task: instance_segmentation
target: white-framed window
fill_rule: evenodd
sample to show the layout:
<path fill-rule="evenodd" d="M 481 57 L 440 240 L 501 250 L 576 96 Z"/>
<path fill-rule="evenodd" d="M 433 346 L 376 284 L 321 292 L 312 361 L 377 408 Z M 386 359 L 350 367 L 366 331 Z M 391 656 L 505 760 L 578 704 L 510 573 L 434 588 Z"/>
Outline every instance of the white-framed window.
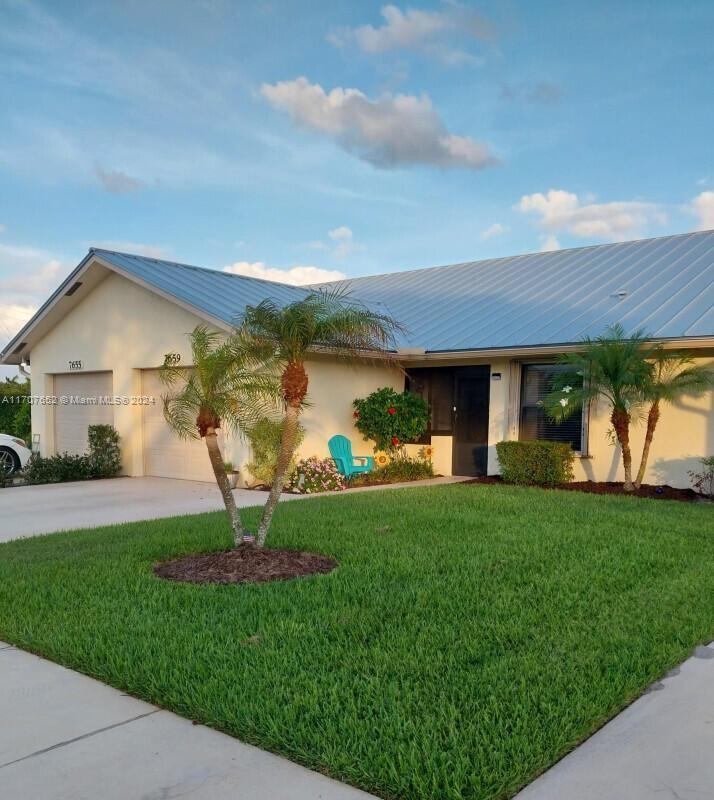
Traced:
<path fill-rule="evenodd" d="M 585 410 L 579 409 L 563 422 L 554 422 L 544 411 L 542 401 L 553 389 L 553 380 L 558 373 L 570 371 L 570 367 L 551 363 L 524 363 L 521 367 L 519 419 L 519 440 L 534 440 L 559 441 L 569 443 L 575 452 L 585 454 L 587 450 L 586 422 L 587 414 Z"/>

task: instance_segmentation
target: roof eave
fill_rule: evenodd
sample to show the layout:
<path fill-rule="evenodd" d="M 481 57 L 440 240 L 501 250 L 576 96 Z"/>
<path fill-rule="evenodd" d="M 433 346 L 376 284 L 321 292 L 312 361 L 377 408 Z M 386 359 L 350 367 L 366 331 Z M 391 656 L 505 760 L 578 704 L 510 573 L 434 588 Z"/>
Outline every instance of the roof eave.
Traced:
<path fill-rule="evenodd" d="M 67 289 L 75 283 L 77 279 L 83 275 L 89 267 L 94 253 L 90 250 L 82 260 L 30 319 L 0 352 L 0 364 L 21 364 L 23 353 L 13 353 L 18 347 L 47 315 L 65 293 Z"/>
<path fill-rule="evenodd" d="M 397 352 L 397 358 L 402 363 L 410 363 L 426 361 L 443 361 L 492 358 L 510 358 L 540 356 L 551 356 L 567 352 L 575 352 L 583 348 L 583 342 L 564 342 L 566 343 L 543 344 L 524 346 L 491 347 L 454 350 L 426 350 L 422 352 L 409 353 Z M 699 337 L 653 338 L 650 344 L 661 344 L 664 349 L 714 349 L 714 335 Z"/>

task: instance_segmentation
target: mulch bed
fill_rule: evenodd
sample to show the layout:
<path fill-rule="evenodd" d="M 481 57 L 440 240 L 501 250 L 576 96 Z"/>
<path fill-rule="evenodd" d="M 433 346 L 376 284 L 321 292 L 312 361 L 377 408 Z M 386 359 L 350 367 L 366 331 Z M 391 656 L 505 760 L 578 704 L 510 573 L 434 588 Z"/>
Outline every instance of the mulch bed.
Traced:
<path fill-rule="evenodd" d="M 698 501 L 703 498 L 691 489 L 681 489 L 665 485 L 656 485 L 642 484 L 640 488 L 633 492 L 625 492 L 622 483 L 614 482 L 605 482 L 583 481 L 564 484 L 554 487 L 533 487 L 547 489 L 552 488 L 565 491 L 574 491 L 587 493 L 634 496 L 651 499 L 663 499 L 690 502 Z M 466 483 L 472 484 L 504 484 L 503 480 L 497 476 L 490 476 L 475 479 Z"/>
<path fill-rule="evenodd" d="M 259 549 L 252 547 L 239 547 L 238 549 L 221 552 L 196 554 L 155 565 L 154 572 L 159 577 L 179 582 L 224 584 L 233 583 L 257 583 L 287 580 L 317 574 L 327 574 L 339 565 L 335 559 L 320 554 L 282 549 Z"/>

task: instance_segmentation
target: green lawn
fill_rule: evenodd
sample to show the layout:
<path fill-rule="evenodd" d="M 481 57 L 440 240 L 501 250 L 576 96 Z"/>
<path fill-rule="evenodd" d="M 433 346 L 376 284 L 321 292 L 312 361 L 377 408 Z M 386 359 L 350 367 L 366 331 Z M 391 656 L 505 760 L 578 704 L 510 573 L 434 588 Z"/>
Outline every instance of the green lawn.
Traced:
<path fill-rule="evenodd" d="M 172 556 L 226 547 L 230 538 L 223 514 L 218 513 L 48 536 L 0 545 L 0 637 L 165 707 L 388 798 L 448 800 L 509 797 L 624 706 L 699 644 L 714 639 L 714 514 L 711 506 L 500 486 L 455 486 L 341 495 L 287 503 L 278 508 L 271 544 L 333 554 L 342 564 L 333 574 L 283 583 L 235 586 L 192 586 L 159 581 L 151 574 L 152 563 Z"/>

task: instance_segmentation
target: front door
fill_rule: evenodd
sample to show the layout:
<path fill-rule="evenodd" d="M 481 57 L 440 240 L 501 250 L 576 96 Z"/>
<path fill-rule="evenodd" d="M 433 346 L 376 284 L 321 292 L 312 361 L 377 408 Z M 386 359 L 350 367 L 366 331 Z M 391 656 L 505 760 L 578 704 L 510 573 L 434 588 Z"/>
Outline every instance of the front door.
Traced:
<path fill-rule="evenodd" d="M 487 473 L 490 377 L 490 365 L 455 368 L 454 402 L 453 475 L 483 476 Z"/>

